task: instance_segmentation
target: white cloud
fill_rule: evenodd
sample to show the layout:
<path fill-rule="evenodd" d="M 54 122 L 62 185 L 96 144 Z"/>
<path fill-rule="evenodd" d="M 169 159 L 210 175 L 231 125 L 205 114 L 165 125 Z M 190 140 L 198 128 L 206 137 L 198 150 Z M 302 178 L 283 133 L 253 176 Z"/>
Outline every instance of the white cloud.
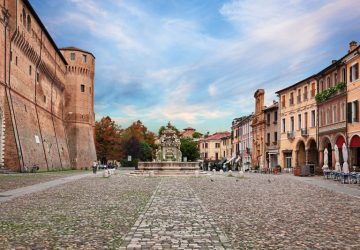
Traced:
<path fill-rule="evenodd" d="M 208 87 L 208 92 L 211 97 L 214 97 L 216 95 L 217 89 L 216 85 L 213 83 L 214 84 L 210 84 Z"/>

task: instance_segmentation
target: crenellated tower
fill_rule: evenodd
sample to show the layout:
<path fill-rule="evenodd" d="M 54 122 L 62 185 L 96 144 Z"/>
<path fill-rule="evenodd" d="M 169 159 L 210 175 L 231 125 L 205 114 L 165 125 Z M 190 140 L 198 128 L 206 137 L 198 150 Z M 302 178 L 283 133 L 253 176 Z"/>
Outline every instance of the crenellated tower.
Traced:
<path fill-rule="evenodd" d="M 80 168 L 90 167 L 93 160 L 96 160 L 95 139 L 94 141 L 95 131 L 94 95 L 94 84 L 95 58 L 92 53 L 73 47 L 68 47 L 60 49 L 68 64 L 66 67 L 65 96 L 64 119 L 66 126 L 67 135 L 69 147 L 70 159 L 73 167 Z"/>

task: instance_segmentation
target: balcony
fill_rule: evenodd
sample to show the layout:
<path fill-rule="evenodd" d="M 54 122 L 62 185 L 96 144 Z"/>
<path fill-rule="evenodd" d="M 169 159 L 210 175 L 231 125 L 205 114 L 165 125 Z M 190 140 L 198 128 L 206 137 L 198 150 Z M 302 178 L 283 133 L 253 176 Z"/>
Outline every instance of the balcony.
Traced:
<path fill-rule="evenodd" d="M 342 83 L 339 83 L 335 84 L 335 86 L 328 88 L 319 93 L 315 96 L 316 102 L 319 103 L 324 102 L 333 97 L 341 94 L 346 92 L 346 83 L 340 82 Z"/>
<path fill-rule="evenodd" d="M 308 136 L 308 129 L 306 128 L 302 128 L 301 131 L 301 136 L 306 137 Z"/>
<path fill-rule="evenodd" d="M 287 134 L 287 138 L 290 139 L 294 139 L 295 138 L 294 131 L 288 131 Z"/>
<path fill-rule="evenodd" d="M 346 121 L 342 121 L 337 123 L 325 125 L 319 126 L 319 134 L 323 134 L 333 132 L 341 131 L 345 131 L 346 129 Z"/>

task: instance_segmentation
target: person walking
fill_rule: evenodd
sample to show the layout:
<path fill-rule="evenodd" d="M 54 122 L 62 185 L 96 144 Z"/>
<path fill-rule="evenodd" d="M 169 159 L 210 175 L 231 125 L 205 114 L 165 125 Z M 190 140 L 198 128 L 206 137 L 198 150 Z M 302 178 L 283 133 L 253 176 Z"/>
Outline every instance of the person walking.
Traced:
<path fill-rule="evenodd" d="M 93 163 L 92 169 L 93 167 L 93 173 L 96 174 L 97 170 L 97 163 L 95 160 Z"/>

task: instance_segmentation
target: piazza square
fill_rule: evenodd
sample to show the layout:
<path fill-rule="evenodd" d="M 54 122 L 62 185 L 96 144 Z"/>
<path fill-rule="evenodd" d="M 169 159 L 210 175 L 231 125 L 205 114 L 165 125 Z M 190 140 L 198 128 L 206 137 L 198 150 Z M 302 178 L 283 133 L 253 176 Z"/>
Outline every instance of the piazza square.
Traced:
<path fill-rule="evenodd" d="M 1 0 L 0 9 L 0 250 L 29 249 L 165 249 L 337 249 L 360 249 L 360 28 L 360 0 L 306 1 L 248 0 L 120 0 L 70 0 L 54 1 L 32 0 Z"/>

